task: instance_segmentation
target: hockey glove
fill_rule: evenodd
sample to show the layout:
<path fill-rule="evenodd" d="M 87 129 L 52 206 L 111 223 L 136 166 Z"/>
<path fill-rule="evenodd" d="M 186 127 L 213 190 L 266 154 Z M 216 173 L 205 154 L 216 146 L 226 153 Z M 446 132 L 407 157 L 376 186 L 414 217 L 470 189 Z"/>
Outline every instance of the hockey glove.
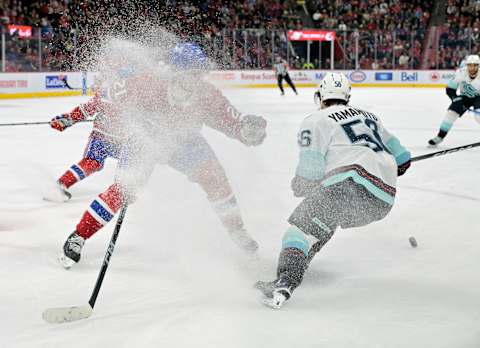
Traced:
<path fill-rule="evenodd" d="M 267 123 L 265 119 L 260 116 L 250 115 L 246 115 L 242 117 L 240 127 L 239 133 L 239 137 L 241 142 L 248 146 L 257 146 L 261 144 L 264 140 L 266 136 L 266 127 Z"/>
<path fill-rule="evenodd" d="M 411 160 L 408 160 L 408 161 L 402 164 L 397 167 L 397 175 L 400 176 L 404 174 L 410 166 L 411 164 Z"/>
<path fill-rule="evenodd" d="M 451 88 L 447 87 L 446 89 L 446 93 L 453 102 L 453 99 L 457 97 L 457 92 L 456 88 Z"/>
<path fill-rule="evenodd" d="M 63 115 L 57 116 L 50 121 L 50 123 L 51 127 L 59 131 L 63 131 L 67 128 L 73 125 L 73 120 L 69 118 L 67 114 L 61 114 Z"/>
<path fill-rule="evenodd" d="M 320 185 L 319 181 L 312 181 L 300 176 L 296 176 L 292 179 L 291 184 L 291 188 L 293 192 L 295 197 L 305 197 L 315 188 Z"/>

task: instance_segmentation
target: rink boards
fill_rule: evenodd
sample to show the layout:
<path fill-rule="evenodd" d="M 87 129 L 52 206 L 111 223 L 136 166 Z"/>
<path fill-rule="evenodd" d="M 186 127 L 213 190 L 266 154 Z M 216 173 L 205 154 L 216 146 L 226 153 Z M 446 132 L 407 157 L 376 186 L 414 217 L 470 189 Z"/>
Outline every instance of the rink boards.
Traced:
<path fill-rule="evenodd" d="M 86 95 L 95 82 L 97 73 L 92 72 L 46 72 L 42 73 L 0 73 L 0 99 L 62 96 Z M 447 82 L 454 77 L 454 70 L 443 70 L 439 71 L 431 70 L 339 70 L 346 75 L 354 87 L 445 87 Z M 276 87 L 277 81 L 274 72 L 270 70 L 229 70 L 225 71 L 211 71 L 206 78 L 223 88 L 269 88 Z M 297 87 L 315 87 L 330 70 L 292 70 L 288 73 Z"/>

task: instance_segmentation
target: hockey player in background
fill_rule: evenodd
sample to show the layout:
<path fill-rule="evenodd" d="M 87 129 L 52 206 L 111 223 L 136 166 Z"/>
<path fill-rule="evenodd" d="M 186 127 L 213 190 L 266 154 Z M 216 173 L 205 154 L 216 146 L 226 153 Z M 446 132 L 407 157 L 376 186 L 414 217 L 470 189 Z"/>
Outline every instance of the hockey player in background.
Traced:
<path fill-rule="evenodd" d="M 288 67 L 287 62 L 280 57 L 276 57 L 276 62 L 274 66 L 274 70 L 277 77 L 278 88 L 279 87 L 280 88 L 282 97 L 284 95 L 283 80 L 285 80 L 295 93 L 296 94 L 298 95 L 296 88 L 291 79 L 288 72 Z"/>
<path fill-rule="evenodd" d="M 446 92 L 452 101 L 440 126 L 437 136 L 429 140 L 428 143 L 431 146 L 436 146 L 442 142 L 452 127 L 456 120 L 464 114 L 469 108 L 473 107 L 473 111 L 476 116 L 480 117 L 480 78 L 479 73 L 480 57 L 477 55 L 468 55 L 463 62 L 464 66 L 459 68 L 456 72 L 454 78 L 447 84 Z"/>
<path fill-rule="evenodd" d="M 284 234 L 277 269 L 277 279 L 271 282 L 257 282 L 256 287 L 263 292 L 265 305 L 278 309 L 292 296 L 294 290 L 300 285 L 311 260 L 331 238 L 338 227 L 347 228 L 363 226 L 382 219 L 389 213 L 393 205 L 396 191 L 395 187 L 397 176 L 403 175 L 410 165 L 410 154 L 400 143 L 398 139 L 386 130 L 377 116 L 371 113 L 348 105 L 351 87 L 346 77 L 339 73 L 328 73 L 319 85 L 316 95 L 320 102 L 320 110 L 307 117 L 301 125 L 298 136 L 300 154 L 295 176 L 291 184 L 295 197 L 305 197 L 289 217 L 290 226 Z"/>
<path fill-rule="evenodd" d="M 122 79 L 120 83 L 113 83 L 112 87 L 121 85 L 122 89 L 108 94 L 120 96 L 113 103 L 123 109 L 118 113 L 122 116 L 123 128 L 128 129 L 127 139 L 123 143 L 116 174 L 115 183 L 93 201 L 78 223 L 75 230 L 66 240 L 60 261 L 65 268 L 70 268 L 74 263 L 79 261 L 85 241 L 96 233 L 111 220 L 124 203 L 133 203 L 139 190 L 145 185 L 156 164 L 166 164 L 188 177 L 191 182 L 199 184 L 205 192 L 212 207 L 234 243 L 249 254 L 254 254 L 258 248 L 258 244 L 246 231 L 237 201 L 229 183 L 223 167 L 200 131 L 203 125 L 215 129 L 247 146 L 256 146 L 262 143 L 266 135 L 266 122 L 262 117 L 250 115 L 241 115 L 216 87 L 203 80 L 203 72 L 207 62 L 207 57 L 199 46 L 189 43 L 176 45 L 171 54 L 171 65 L 175 68 L 168 78 L 162 76 L 155 76 L 153 69 L 145 75 Z M 126 115 L 130 103 L 132 107 L 134 118 L 130 120 Z"/>

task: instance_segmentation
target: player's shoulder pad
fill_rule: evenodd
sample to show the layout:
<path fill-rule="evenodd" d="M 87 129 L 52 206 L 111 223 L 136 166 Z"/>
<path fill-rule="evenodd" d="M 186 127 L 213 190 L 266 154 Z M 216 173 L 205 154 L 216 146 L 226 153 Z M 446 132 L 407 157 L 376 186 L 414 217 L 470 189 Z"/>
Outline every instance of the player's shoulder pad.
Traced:
<path fill-rule="evenodd" d="M 304 120 L 302 122 L 300 128 L 303 129 L 313 129 L 318 127 L 323 128 L 332 126 L 330 122 L 329 122 L 327 117 L 328 113 L 325 113 L 324 110 L 318 110 L 306 116 Z"/>
<path fill-rule="evenodd" d="M 312 123 L 316 122 L 320 119 L 325 116 L 325 113 L 322 111 L 324 110 L 319 109 L 309 114 L 304 118 L 303 123 Z"/>

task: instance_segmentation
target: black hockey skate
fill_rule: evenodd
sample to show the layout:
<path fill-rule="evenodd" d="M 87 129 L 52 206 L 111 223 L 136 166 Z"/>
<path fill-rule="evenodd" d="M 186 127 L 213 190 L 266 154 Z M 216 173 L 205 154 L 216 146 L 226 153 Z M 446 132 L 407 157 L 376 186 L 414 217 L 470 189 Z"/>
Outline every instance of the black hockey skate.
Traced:
<path fill-rule="evenodd" d="M 67 269 L 71 268 L 74 264 L 79 262 L 81 255 L 81 251 L 85 243 L 85 239 L 77 234 L 76 231 L 69 236 L 64 244 L 63 249 L 63 254 L 59 257 L 59 261 L 63 267 Z"/>
<path fill-rule="evenodd" d="M 439 144 L 445 139 L 439 136 L 435 136 L 435 137 L 429 140 L 428 143 L 430 147 L 435 147 Z"/>
<path fill-rule="evenodd" d="M 444 130 L 440 129 L 438 132 L 437 136 L 436 136 L 428 141 L 429 147 L 435 147 L 443 141 L 446 136 L 448 132 Z"/>
<path fill-rule="evenodd" d="M 267 306 L 274 309 L 279 309 L 283 306 L 284 302 L 288 300 L 291 296 L 293 292 L 294 288 L 288 284 L 285 280 L 280 278 L 276 280 L 269 282 L 259 281 L 255 283 L 254 287 L 262 292 L 263 296 L 262 303 Z"/>

